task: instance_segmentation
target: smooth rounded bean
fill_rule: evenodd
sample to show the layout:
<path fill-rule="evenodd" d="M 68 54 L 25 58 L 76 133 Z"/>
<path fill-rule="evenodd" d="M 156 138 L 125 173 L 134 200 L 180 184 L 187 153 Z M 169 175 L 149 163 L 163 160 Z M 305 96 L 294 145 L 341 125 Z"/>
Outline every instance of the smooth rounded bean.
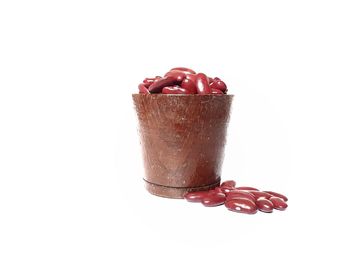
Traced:
<path fill-rule="evenodd" d="M 271 191 L 263 191 L 270 194 L 273 196 L 278 197 L 284 200 L 285 202 L 289 200 L 288 199 L 286 196 L 279 193 L 278 193 Z"/>
<path fill-rule="evenodd" d="M 202 95 L 205 94 L 210 94 L 211 92 L 211 88 L 209 86 L 208 79 L 206 75 L 202 73 L 198 73 L 196 78 L 196 82 L 195 82 L 197 90 L 197 93 Z"/>
<path fill-rule="evenodd" d="M 171 86 L 177 83 L 177 79 L 171 76 L 167 76 L 167 77 L 162 78 L 157 81 L 156 81 L 150 85 L 149 89 L 150 93 L 157 93 L 161 92 L 163 88 L 167 86 Z"/>
<path fill-rule="evenodd" d="M 204 197 L 208 195 L 208 192 L 206 191 L 198 191 L 196 192 L 189 192 L 184 195 L 184 199 L 185 199 L 190 202 L 201 202 Z"/>
<path fill-rule="evenodd" d="M 209 193 L 221 193 L 225 194 L 220 187 L 215 187 L 215 189 L 209 190 Z"/>
<path fill-rule="evenodd" d="M 190 74 L 195 74 L 197 73 L 193 70 L 185 67 L 176 67 L 174 68 L 173 68 L 169 71 L 171 71 L 175 70 L 184 72 Z"/>
<path fill-rule="evenodd" d="M 227 87 L 225 83 L 221 80 L 217 78 L 216 77 L 210 85 L 210 88 L 215 89 L 222 90 L 220 91 L 225 92 L 227 91 Z"/>
<path fill-rule="evenodd" d="M 181 86 L 181 87 L 189 91 L 190 91 L 191 94 L 193 94 L 197 93 L 195 82 L 194 82 L 191 80 L 187 78 L 186 78 L 182 81 Z"/>
<path fill-rule="evenodd" d="M 227 207 L 230 211 L 239 212 L 237 213 L 255 214 L 257 211 L 257 207 L 254 202 L 248 199 L 242 198 L 236 198 L 228 200 L 225 203 L 226 209 Z"/>
<path fill-rule="evenodd" d="M 259 191 L 257 188 L 245 186 L 240 186 L 242 187 L 236 187 L 237 190 L 241 190 L 250 191 L 250 190 Z"/>
<path fill-rule="evenodd" d="M 224 186 L 220 187 L 223 193 L 227 194 L 226 195 L 233 191 L 234 189 L 235 191 L 235 188 L 230 186 Z"/>
<path fill-rule="evenodd" d="M 249 191 L 247 191 L 254 195 L 256 199 L 262 198 L 269 199 L 273 196 L 272 195 L 268 193 L 260 191 L 253 190 Z"/>
<path fill-rule="evenodd" d="M 218 206 L 224 204 L 226 200 L 226 198 L 225 194 L 216 192 L 217 193 L 213 193 L 206 195 L 208 196 L 203 197 L 202 201 L 201 201 L 203 205 L 209 207 Z"/>
<path fill-rule="evenodd" d="M 270 213 L 272 212 L 274 207 L 273 203 L 269 200 L 264 198 L 260 198 L 256 201 L 256 205 L 259 210 L 263 212 Z"/>
<path fill-rule="evenodd" d="M 256 201 L 256 199 L 253 194 L 249 193 L 249 192 L 241 190 L 231 190 L 227 195 L 227 200 L 233 199 L 236 198 L 245 198 L 250 200 L 254 202 Z"/>
<path fill-rule="evenodd" d="M 236 186 L 236 182 L 233 180 L 229 180 L 222 182 L 220 186 L 221 187 L 226 186 L 233 187 L 233 188 Z"/>
<path fill-rule="evenodd" d="M 195 74 L 187 74 L 186 77 L 186 79 L 188 79 L 192 81 L 193 83 L 197 83 L 196 82 L 197 75 Z"/>
<path fill-rule="evenodd" d="M 209 84 L 210 84 L 215 80 L 213 78 L 209 77 L 208 78 Z"/>
<path fill-rule="evenodd" d="M 181 86 L 174 85 L 176 86 L 168 86 L 163 88 L 162 91 L 163 94 L 191 94 L 189 93 L 191 92 L 186 89 L 179 87 Z"/>
<path fill-rule="evenodd" d="M 281 198 L 277 197 L 272 197 L 269 199 L 272 203 L 274 208 L 278 210 L 285 210 L 288 206 L 286 202 Z"/>
<path fill-rule="evenodd" d="M 180 83 L 185 79 L 186 75 L 184 72 L 176 70 L 174 70 L 167 72 L 165 75 L 165 77 L 170 76 L 176 78 L 177 82 Z"/>
<path fill-rule="evenodd" d="M 211 90 L 211 94 L 218 94 L 219 95 L 224 93 L 221 91 L 222 90 L 212 88 Z"/>
<path fill-rule="evenodd" d="M 157 78 L 155 78 L 145 78 L 143 81 L 143 83 L 147 89 L 156 79 Z"/>
<path fill-rule="evenodd" d="M 151 93 L 149 91 L 145 85 L 145 84 L 142 83 L 138 85 L 139 93 L 147 94 Z"/>

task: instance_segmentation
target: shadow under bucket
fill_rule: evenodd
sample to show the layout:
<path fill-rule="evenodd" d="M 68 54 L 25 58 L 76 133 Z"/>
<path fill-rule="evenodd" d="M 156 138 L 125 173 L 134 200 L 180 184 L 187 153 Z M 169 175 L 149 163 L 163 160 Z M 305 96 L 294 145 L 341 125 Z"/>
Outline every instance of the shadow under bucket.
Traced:
<path fill-rule="evenodd" d="M 132 94 L 139 122 L 139 133 L 143 154 L 145 174 L 144 179 L 147 190 L 152 194 L 159 196 L 171 198 L 182 198 L 188 192 L 206 190 L 214 188 L 220 184 L 221 168 L 223 160 L 227 126 L 229 121 L 230 111 L 233 95 L 174 95 L 152 94 Z"/>

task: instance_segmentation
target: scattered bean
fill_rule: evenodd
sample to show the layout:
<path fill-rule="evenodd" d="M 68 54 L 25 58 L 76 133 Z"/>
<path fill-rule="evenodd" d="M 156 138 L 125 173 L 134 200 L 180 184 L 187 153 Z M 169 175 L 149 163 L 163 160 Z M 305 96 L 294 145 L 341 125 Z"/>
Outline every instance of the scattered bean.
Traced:
<path fill-rule="evenodd" d="M 253 190 L 249 191 L 249 192 L 254 195 L 256 199 L 262 198 L 269 199 L 273 196 L 272 195 L 268 193 L 260 191 Z"/>
<path fill-rule="evenodd" d="M 259 191 L 257 188 L 245 186 L 240 186 L 242 187 L 236 187 L 237 190 L 244 190 L 251 191 L 249 190 Z"/>
<path fill-rule="evenodd" d="M 226 209 L 227 207 L 230 211 L 239 212 L 237 213 L 255 214 L 257 211 L 257 207 L 254 202 L 248 199 L 242 198 L 236 198 L 228 200 L 225 203 Z"/>
<path fill-rule="evenodd" d="M 259 210 L 263 212 L 270 213 L 272 212 L 274 207 L 273 203 L 269 200 L 264 198 L 260 198 L 256 201 L 256 205 Z"/>
<path fill-rule="evenodd" d="M 220 186 L 221 187 L 227 186 L 235 188 L 234 187 L 236 186 L 236 182 L 233 180 L 229 180 L 222 182 Z"/>
<path fill-rule="evenodd" d="M 226 200 L 226 198 L 225 194 L 216 192 L 217 193 L 208 194 L 207 196 L 203 197 L 202 201 L 201 201 L 203 205 L 209 207 L 218 206 L 224 204 Z"/>
<path fill-rule="evenodd" d="M 227 194 L 227 200 L 233 199 L 236 198 L 245 198 L 251 200 L 253 202 L 257 201 L 253 194 L 250 193 L 246 191 L 240 190 L 236 190 L 236 189 L 234 190 L 230 190 L 232 191 Z"/>
<path fill-rule="evenodd" d="M 278 210 L 285 210 L 288 206 L 286 202 L 281 198 L 277 197 L 272 197 L 269 199 L 272 203 L 274 208 Z"/>
<path fill-rule="evenodd" d="M 199 191 L 195 192 L 191 192 L 187 193 L 184 195 L 184 199 L 185 199 L 190 202 L 201 202 L 204 197 L 208 195 L 208 192 L 206 191 Z"/>
<path fill-rule="evenodd" d="M 263 191 L 270 194 L 273 196 L 278 197 L 284 200 L 285 202 L 288 201 L 288 198 L 285 196 L 279 193 L 278 193 L 271 191 Z"/>

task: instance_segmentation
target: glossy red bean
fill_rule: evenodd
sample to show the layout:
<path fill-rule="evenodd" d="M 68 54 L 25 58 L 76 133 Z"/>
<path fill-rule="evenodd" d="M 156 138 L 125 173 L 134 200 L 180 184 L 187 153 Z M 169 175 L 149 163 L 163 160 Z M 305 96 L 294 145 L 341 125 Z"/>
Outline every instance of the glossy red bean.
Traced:
<path fill-rule="evenodd" d="M 154 82 L 156 78 L 145 78 L 143 81 L 143 83 L 147 89 L 153 82 Z"/>
<path fill-rule="evenodd" d="M 277 197 L 272 197 L 269 199 L 272 203 L 274 208 L 278 210 L 285 210 L 288 206 L 286 202 L 281 198 Z"/>
<path fill-rule="evenodd" d="M 222 92 L 226 92 L 227 91 L 227 87 L 225 83 L 221 80 L 217 78 L 210 84 L 210 88 L 214 89 L 218 89 L 222 91 Z"/>
<path fill-rule="evenodd" d="M 163 88 L 162 91 L 163 94 L 190 94 L 190 92 L 189 91 L 185 89 L 180 87 L 181 86 L 174 85 L 176 86 L 168 86 Z"/>
<path fill-rule="evenodd" d="M 196 94 L 197 92 L 197 90 L 194 82 L 191 80 L 187 78 L 186 78 L 182 81 L 181 86 L 181 87 L 187 90 L 192 94 Z"/>
<path fill-rule="evenodd" d="M 187 74 L 186 77 L 186 79 L 188 79 L 192 81 L 194 83 L 196 83 L 197 74 Z"/>
<path fill-rule="evenodd" d="M 187 193 L 184 195 L 184 199 L 185 199 L 190 202 L 201 202 L 204 197 L 208 195 L 208 192 L 206 191 L 199 191 L 195 192 L 191 192 Z"/>
<path fill-rule="evenodd" d="M 217 193 L 213 192 L 215 193 L 208 194 L 207 196 L 203 197 L 202 201 L 201 201 L 203 205 L 209 207 L 218 206 L 224 204 L 226 200 L 226 198 L 225 194 L 216 192 Z"/>
<path fill-rule="evenodd" d="M 273 196 L 272 195 L 268 193 L 260 191 L 252 190 L 251 191 L 247 191 L 250 193 L 254 195 L 256 199 L 262 198 L 269 199 Z"/>
<path fill-rule="evenodd" d="M 274 207 L 273 203 L 269 200 L 264 198 L 260 198 L 256 201 L 256 205 L 259 210 L 263 212 L 270 213 L 272 212 Z"/>
<path fill-rule="evenodd" d="M 167 72 L 165 75 L 165 77 L 170 76 L 176 78 L 177 82 L 180 83 L 185 79 L 186 75 L 184 72 L 176 70 L 174 70 Z"/>
<path fill-rule="evenodd" d="M 240 186 L 242 187 L 236 187 L 237 190 L 241 190 L 250 191 L 250 190 L 259 191 L 257 188 L 245 186 Z"/>
<path fill-rule="evenodd" d="M 145 85 L 145 84 L 142 83 L 138 85 L 139 93 L 147 94 L 151 93 L 149 91 Z"/>
<path fill-rule="evenodd" d="M 221 187 L 226 186 L 233 187 L 233 188 L 236 186 L 236 182 L 233 180 L 229 180 L 222 182 L 220 186 Z"/>
<path fill-rule="evenodd" d="M 197 73 L 193 70 L 185 67 L 175 67 L 177 68 L 172 68 L 170 71 L 176 70 L 184 72 L 190 74 L 195 74 Z"/>
<path fill-rule="evenodd" d="M 167 86 L 171 86 L 177 83 L 177 82 L 176 78 L 172 77 L 173 76 L 169 76 L 160 79 L 151 84 L 149 88 L 150 93 L 157 93 L 161 92 L 163 88 Z"/>
<path fill-rule="evenodd" d="M 246 191 L 240 190 L 231 190 L 226 196 L 228 200 L 236 198 L 245 198 L 250 200 L 254 202 L 256 201 L 256 199 L 253 194 L 250 193 Z"/>
<path fill-rule="evenodd" d="M 226 195 L 233 191 L 234 190 L 236 189 L 233 187 L 227 186 L 223 186 L 221 187 L 220 187 L 223 193 L 227 194 Z"/>
<path fill-rule="evenodd" d="M 270 194 L 273 196 L 278 197 L 284 200 L 285 202 L 289 200 L 288 199 L 286 196 L 279 193 L 278 193 L 271 191 L 263 191 Z"/>
<path fill-rule="evenodd" d="M 211 94 L 223 94 L 223 92 L 221 90 L 212 88 L 211 90 Z"/>
<path fill-rule="evenodd" d="M 220 187 L 215 187 L 215 189 L 209 190 L 209 194 L 214 193 L 221 193 L 225 194 Z"/>
<path fill-rule="evenodd" d="M 208 78 L 209 84 L 210 84 L 215 80 L 213 78 L 209 77 Z"/>
<path fill-rule="evenodd" d="M 196 78 L 196 82 L 195 82 L 197 90 L 197 93 L 202 95 L 206 94 L 210 94 L 211 92 L 211 88 L 209 86 L 208 79 L 206 75 L 202 73 L 198 73 Z"/>
<path fill-rule="evenodd" d="M 257 212 L 257 208 L 256 204 L 252 201 L 248 199 L 240 198 L 235 198 L 233 199 L 227 200 L 225 203 L 226 208 L 227 208 L 231 211 L 237 212 L 239 213 L 254 214 Z"/>

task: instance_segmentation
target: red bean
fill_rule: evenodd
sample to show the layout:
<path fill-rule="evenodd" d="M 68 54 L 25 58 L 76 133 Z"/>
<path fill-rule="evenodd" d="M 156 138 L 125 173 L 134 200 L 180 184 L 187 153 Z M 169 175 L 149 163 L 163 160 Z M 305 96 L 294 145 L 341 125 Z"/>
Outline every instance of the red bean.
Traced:
<path fill-rule="evenodd" d="M 188 79 L 192 81 L 194 83 L 196 83 L 197 74 L 187 74 L 186 77 L 186 79 Z"/>
<path fill-rule="evenodd" d="M 201 202 L 204 197 L 208 195 L 208 192 L 206 191 L 198 191 L 196 192 L 189 192 L 184 195 L 184 199 L 185 199 L 190 202 Z"/>
<path fill-rule="evenodd" d="M 194 82 L 191 80 L 187 78 L 186 78 L 182 81 L 181 86 L 181 87 L 189 91 L 190 91 L 191 94 L 193 94 L 197 93 L 197 90 Z"/>
<path fill-rule="evenodd" d="M 145 78 L 143 81 L 143 83 L 147 89 L 153 82 L 154 82 L 156 78 Z"/>
<path fill-rule="evenodd" d="M 139 93 L 148 94 L 150 93 L 146 86 L 144 85 L 146 84 L 141 83 L 143 84 L 140 84 L 138 85 Z"/>
<path fill-rule="evenodd" d="M 254 202 L 248 199 L 240 198 L 236 198 L 228 200 L 225 203 L 226 209 L 227 207 L 230 211 L 239 212 L 237 213 L 255 214 L 257 211 L 257 207 Z"/>
<path fill-rule="evenodd" d="M 208 78 L 209 84 L 210 84 L 215 80 L 213 78 L 209 77 Z"/>
<path fill-rule="evenodd" d="M 243 190 L 247 191 L 250 190 L 259 191 L 257 188 L 245 186 L 240 186 L 242 187 L 236 187 L 237 190 Z"/>
<path fill-rule="evenodd" d="M 149 88 L 150 93 L 157 93 L 161 92 L 162 89 L 167 86 L 171 86 L 177 83 L 176 78 L 169 76 L 160 79 L 151 84 Z"/>
<path fill-rule="evenodd" d="M 201 201 L 203 205 L 209 207 L 218 206 L 224 204 L 226 200 L 226 198 L 225 194 L 221 193 L 214 193 L 210 194 L 206 195 L 208 196 L 203 197 L 202 201 Z"/>
<path fill-rule="evenodd" d="M 264 198 L 260 198 L 256 201 L 256 205 L 259 210 L 263 212 L 270 213 L 272 212 L 274 207 L 273 203 L 269 200 Z"/>
<path fill-rule="evenodd" d="M 235 188 L 230 186 L 224 186 L 220 187 L 223 193 L 227 194 L 226 195 L 233 191 L 234 189 L 235 191 Z"/>
<path fill-rule="evenodd" d="M 202 73 L 198 73 L 196 79 L 196 83 L 197 93 L 200 94 L 210 94 L 211 92 L 211 88 L 209 86 L 208 79 L 206 75 Z"/>
<path fill-rule="evenodd" d="M 229 180 L 222 182 L 220 186 L 222 187 L 225 186 L 233 187 L 233 188 L 236 186 L 236 182 L 233 180 Z"/>
<path fill-rule="evenodd" d="M 215 187 L 215 189 L 210 190 L 209 193 L 221 193 L 225 194 L 220 187 Z"/>
<path fill-rule="evenodd" d="M 226 92 L 227 91 L 227 87 L 225 83 L 221 80 L 217 78 L 215 78 L 213 82 L 210 84 L 210 88 L 214 89 L 218 89 L 222 91 L 222 92 Z"/>
<path fill-rule="evenodd" d="M 249 191 L 249 192 L 254 195 L 256 199 L 262 198 L 269 199 L 273 196 L 272 195 L 268 193 L 260 191 L 253 190 Z"/>
<path fill-rule="evenodd" d="M 174 85 L 176 86 L 168 86 L 163 88 L 162 91 L 163 94 L 190 94 L 190 92 L 189 91 L 185 89 L 180 87 L 181 86 Z"/>
<path fill-rule="evenodd" d="M 186 75 L 184 72 L 176 70 L 174 70 L 167 72 L 165 75 L 165 77 L 170 76 L 176 78 L 177 82 L 181 83 L 184 79 L 185 79 Z"/>
<path fill-rule="evenodd" d="M 185 67 L 175 67 L 177 68 L 173 68 L 169 71 L 171 71 L 175 70 L 184 72 L 190 74 L 195 74 L 197 73 L 193 70 Z"/>
<path fill-rule="evenodd" d="M 223 94 L 223 92 L 221 90 L 212 88 L 211 90 L 211 94 Z"/>
<path fill-rule="evenodd" d="M 279 193 L 278 193 L 271 191 L 263 191 L 270 194 L 273 196 L 278 197 L 284 200 L 285 202 L 288 201 L 288 198 L 285 196 Z"/>
<path fill-rule="evenodd" d="M 228 200 L 236 198 L 245 198 L 250 200 L 254 202 L 255 202 L 256 199 L 253 194 L 250 193 L 246 191 L 240 190 L 230 190 L 232 191 L 227 194 L 227 200 Z"/>
<path fill-rule="evenodd" d="M 278 210 L 285 210 L 288 206 L 286 202 L 281 198 L 277 197 L 272 197 L 269 199 L 272 203 L 274 208 Z"/>

